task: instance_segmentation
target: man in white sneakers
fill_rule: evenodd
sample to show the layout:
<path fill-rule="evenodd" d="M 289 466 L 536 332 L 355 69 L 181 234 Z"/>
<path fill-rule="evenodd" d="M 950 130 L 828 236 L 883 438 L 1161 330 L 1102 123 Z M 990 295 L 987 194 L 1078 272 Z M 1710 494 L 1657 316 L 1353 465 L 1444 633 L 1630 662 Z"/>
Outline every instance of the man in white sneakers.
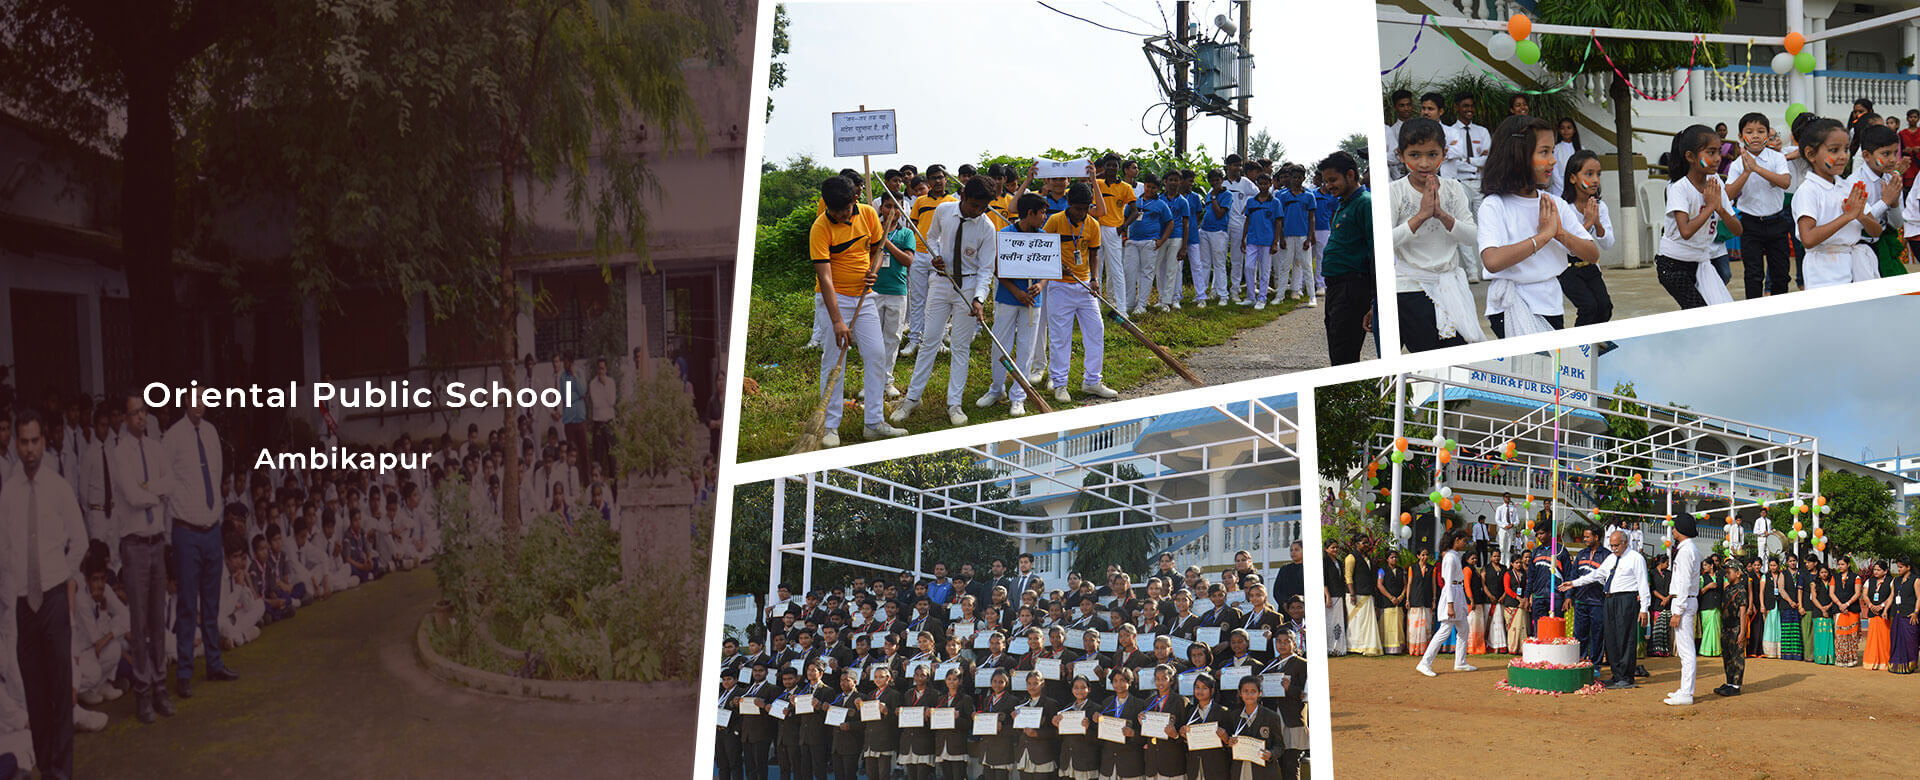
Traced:
<path fill-rule="evenodd" d="M 939 204 L 933 211 L 927 236 L 934 278 L 929 281 L 922 325 L 924 334 L 949 332 L 950 362 L 946 404 L 951 424 L 964 425 L 969 420 L 962 407 L 970 357 L 970 347 L 983 315 L 983 305 L 992 291 L 997 243 L 996 228 L 985 212 L 996 193 L 988 177 L 973 176 L 963 185 L 960 199 Z M 917 409 L 940 355 L 936 350 L 922 349 L 917 355 L 911 381 L 902 403 L 889 419 L 896 424 L 903 422 Z"/>

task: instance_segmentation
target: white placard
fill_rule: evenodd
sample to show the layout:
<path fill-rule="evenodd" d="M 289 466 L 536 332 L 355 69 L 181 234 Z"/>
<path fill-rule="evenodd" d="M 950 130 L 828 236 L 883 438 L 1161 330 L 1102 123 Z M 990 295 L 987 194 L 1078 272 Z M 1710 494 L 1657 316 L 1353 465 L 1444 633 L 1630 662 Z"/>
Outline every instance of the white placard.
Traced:
<path fill-rule="evenodd" d="M 1040 672 L 1043 678 L 1049 680 L 1062 680 L 1062 661 L 1058 658 L 1046 658 L 1035 660 L 1035 670 Z"/>
<path fill-rule="evenodd" d="M 990 641 L 992 634 L 989 632 L 981 632 L 973 634 L 973 647 L 976 649 L 985 649 L 989 647 Z"/>
<path fill-rule="evenodd" d="M 1087 714 L 1083 711 L 1060 712 L 1061 721 L 1059 727 L 1059 733 L 1065 735 L 1072 734 L 1083 735 L 1087 733 Z"/>
<path fill-rule="evenodd" d="M 909 661 L 904 669 L 906 678 L 912 679 L 919 668 L 932 668 L 934 661 L 930 658 L 922 658 Z"/>
<path fill-rule="evenodd" d="M 961 618 L 963 613 L 962 609 L 962 605 L 958 603 L 949 605 L 949 620 L 957 620 Z"/>
<path fill-rule="evenodd" d="M 1269 646 L 1269 639 L 1263 630 L 1259 629 L 1252 629 L 1247 631 L 1249 647 L 1249 651 L 1263 652 L 1267 651 Z"/>
<path fill-rule="evenodd" d="M 1251 668 L 1242 666 L 1222 668 L 1220 679 L 1222 691 L 1236 691 L 1241 680 L 1251 674 Z"/>
<path fill-rule="evenodd" d="M 1098 647 L 1099 651 L 1105 653 L 1116 652 L 1118 649 L 1118 633 L 1114 632 L 1101 632 Z"/>
<path fill-rule="evenodd" d="M 999 713 L 985 712 L 975 713 L 973 734 L 977 736 L 990 736 L 998 733 L 1000 724 Z"/>
<path fill-rule="evenodd" d="M 1148 737 L 1157 739 L 1163 737 L 1170 722 L 1171 715 L 1167 712 L 1151 711 L 1142 713 L 1140 717 L 1141 725 L 1140 733 Z"/>
<path fill-rule="evenodd" d="M 944 687 L 944 681 L 949 673 L 960 668 L 960 663 L 956 660 L 951 660 L 942 663 L 935 667 L 934 680 L 943 685 L 935 687 Z"/>
<path fill-rule="evenodd" d="M 868 700 L 861 703 L 860 708 L 862 721 L 878 721 L 882 716 L 882 702 L 875 700 Z"/>
<path fill-rule="evenodd" d="M 1084 158 L 1062 161 L 1058 161 L 1042 158 L 1036 159 L 1033 171 L 1033 178 L 1037 179 L 1058 178 L 1085 177 L 1090 163 L 1090 159 Z"/>
<path fill-rule="evenodd" d="M 1170 641 L 1171 652 L 1176 659 L 1183 660 L 1187 659 L 1189 650 L 1196 642 L 1178 637 L 1169 637 Z"/>
<path fill-rule="evenodd" d="M 963 640 L 968 639 L 976 634 L 976 626 L 971 622 L 963 622 L 959 623 L 954 623 L 953 637 Z"/>
<path fill-rule="evenodd" d="M 751 697 L 744 697 L 739 700 L 738 708 L 741 715 L 759 715 L 763 713 L 758 699 Z"/>
<path fill-rule="evenodd" d="M 1264 741 L 1245 736 L 1241 736 L 1236 738 L 1232 751 L 1232 759 L 1236 761 L 1246 761 L 1261 766 L 1265 765 L 1261 754 L 1265 749 Z"/>
<path fill-rule="evenodd" d="M 1247 603 L 1248 597 L 1244 590 L 1235 590 L 1226 592 L 1226 604 L 1236 604 Z"/>
<path fill-rule="evenodd" d="M 976 669 L 974 683 L 976 688 L 983 689 L 987 689 L 991 687 L 991 681 L 996 670 L 992 666 Z"/>
<path fill-rule="evenodd" d="M 1199 628 L 1196 633 L 1196 641 L 1209 646 L 1218 646 L 1221 642 L 1222 629 L 1216 626 Z"/>
<path fill-rule="evenodd" d="M 1020 729 L 1036 729 L 1041 727 L 1044 711 L 1042 707 L 1032 706 L 1024 706 L 1015 708 L 1013 727 Z"/>
<path fill-rule="evenodd" d="M 1084 660 L 1075 663 L 1073 666 L 1073 676 L 1083 678 L 1097 682 L 1099 678 L 1098 672 L 1099 660 Z"/>
<path fill-rule="evenodd" d="M 1017 637 L 1008 646 L 1008 651 L 1016 655 L 1025 655 L 1029 650 L 1029 640 L 1025 637 Z"/>
<path fill-rule="evenodd" d="M 733 711 L 724 707 L 717 708 L 716 723 L 718 728 L 725 728 L 729 726 L 733 715 Z"/>
<path fill-rule="evenodd" d="M 1064 639 L 1066 647 L 1076 650 L 1080 650 L 1084 648 L 1084 630 L 1068 628 L 1064 630 Z"/>
<path fill-rule="evenodd" d="M 795 714 L 812 714 L 816 709 L 816 701 L 814 697 L 810 695 L 804 695 L 793 698 Z"/>
<path fill-rule="evenodd" d="M 919 728 L 924 726 L 926 721 L 926 708 L 918 706 L 903 707 L 898 710 L 900 728 Z"/>
<path fill-rule="evenodd" d="M 1005 279 L 1061 279 L 1061 253 L 1058 233 L 1028 233 L 1015 231 L 997 233 L 998 239 L 996 266 L 996 276 Z"/>
<path fill-rule="evenodd" d="M 827 726 L 839 726 L 845 723 L 849 713 L 848 708 L 840 706 L 830 706 L 827 711 L 825 722 Z"/>
<path fill-rule="evenodd" d="M 1178 677 L 1178 690 L 1181 695 L 1186 696 L 1190 696 L 1194 695 L 1194 687 L 1195 681 L 1202 672 L 1200 669 L 1194 669 L 1181 673 Z"/>
<path fill-rule="evenodd" d="M 789 703 L 784 700 L 780 700 L 773 703 L 768 713 L 774 717 L 774 718 L 784 720 L 788 715 L 790 708 Z"/>
<path fill-rule="evenodd" d="M 844 112 L 833 112 L 832 117 L 833 156 L 842 157 L 869 155 L 888 155 L 897 153 L 897 140 L 894 109 Z"/>
<path fill-rule="evenodd" d="M 1290 681 L 1290 675 L 1282 674 L 1264 674 L 1260 676 L 1261 696 L 1265 698 L 1275 698 L 1284 697 L 1287 693 L 1287 687 Z"/>
<path fill-rule="evenodd" d="M 1119 743 L 1124 743 L 1126 739 L 1123 730 L 1128 726 L 1128 719 L 1103 715 L 1099 719 L 1098 738 L 1101 740 Z"/>
<path fill-rule="evenodd" d="M 1150 654 L 1155 645 L 1157 635 L 1149 633 L 1141 633 L 1136 635 L 1136 647 Z"/>
<path fill-rule="evenodd" d="M 1187 738 L 1188 750 L 1217 749 L 1223 747 L 1218 727 L 1214 724 L 1209 722 L 1192 723 L 1188 729 Z"/>
<path fill-rule="evenodd" d="M 930 711 L 930 727 L 935 730 L 952 729 L 956 727 L 957 715 L 957 709 L 949 707 L 935 708 Z"/>
<path fill-rule="evenodd" d="M 785 615 L 789 608 L 789 602 L 780 602 L 772 607 L 771 613 L 773 617 L 781 617 Z"/>

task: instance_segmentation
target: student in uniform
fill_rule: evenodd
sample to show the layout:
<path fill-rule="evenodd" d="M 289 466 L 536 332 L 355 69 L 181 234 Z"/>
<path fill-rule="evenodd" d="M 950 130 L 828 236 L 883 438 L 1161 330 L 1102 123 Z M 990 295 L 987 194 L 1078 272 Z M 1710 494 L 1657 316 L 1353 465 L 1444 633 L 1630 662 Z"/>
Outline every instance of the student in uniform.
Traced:
<path fill-rule="evenodd" d="M 967 423 L 963 397 L 970 360 L 970 345 L 984 316 L 983 306 L 993 288 L 993 263 L 996 253 L 995 229 L 985 213 L 994 193 L 986 178 L 977 176 L 967 182 L 959 200 L 942 203 L 932 211 L 926 236 L 932 255 L 930 261 L 935 271 L 944 278 L 930 283 L 921 322 L 927 333 L 949 332 L 950 362 L 946 405 L 950 422 L 955 426 Z M 917 408 L 939 358 L 938 351 L 921 351 L 917 356 L 911 380 L 903 402 L 890 418 L 895 425 L 905 421 Z"/>
<path fill-rule="evenodd" d="M 1133 316 L 1144 314 L 1151 298 L 1160 263 L 1160 257 L 1178 226 L 1169 203 L 1161 195 L 1161 180 L 1151 172 L 1141 178 L 1143 193 L 1136 201 L 1132 217 L 1128 220 L 1124 253 L 1125 289 L 1130 295 L 1114 300 L 1120 307 L 1130 309 Z M 1163 306 L 1167 296 L 1162 294 Z"/>
<path fill-rule="evenodd" d="M 1162 174 L 1162 191 L 1160 200 L 1166 204 L 1171 214 L 1173 230 L 1159 251 L 1157 272 L 1154 276 L 1159 290 L 1157 309 L 1163 312 L 1180 308 L 1185 283 L 1180 262 L 1188 242 L 1194 216 L 1193 205 L 1187 196 L 1188 184 L 1179 170 L 1170 170 Z"/>
<path fill-rule="evenodd" d="M 1484 198 L 1476 213 L 1479 256 L 1490 280 L 1485 311 L 1494 334 L 1501 338 L 1543 332 L 1564 327 L 1562 295 L 1557 277 L 1567 268 L 1569 255 L 1591 262 L 1598 260 L 1598 248 L 1581 223 L 1580 216 L 1563 201 L 1544 192 L 1554 164 L 1552 130 L 1540 119 L 1528 116 L 1514 116 L 1502 121 L 1485 161 Z"/>
<path fill-rule="evenodd" d="M 777 737 L 777 721 L 766 713 L 778 692 L 775 685 L 767 680 L 768 666 L 764 660 L 756 660 L 752 667 L 751 678 L 744 690 L 733 702 L 739 727 L 744 773 L 747 780 L 765 780 L 767 776 L 767 763 Z M 741 706 L 741 702 L 751 699 L 757 712 L 749 713 Z"/>
<path fill-rule="evenodd" d="M 1121 158 L 1116 155 L 1110 154 L 1100 159 L 1101 177 L 1093 182 L 1103 210 L 1095 214 L 1099 227 L 1098 245 L 1103 275 L 1111 292 L 1110 299 L 1117 308 L 1125 310 L 1131 300 L 1132 280 L 1126 270 L 1124 236 L 1138 212 L 1130 207 L 1138 198 L 1132 184 L 1119 178 Z"/>
<path fill-rule="evenodd" d="M 1147 697 L 1147 703 L 1142 712 L 1161 712 L 1169 715 L 1165 730 L 1157 732 L 1148 730 L 1142 724 L 1142 737 L 1147 741 L 1144 750 L 1145 776 L 1154 780 L 1174 780 L 1185 777 L 1187 760 L 1185 744 L 1180 737 L 1180 730 L 1185 722 L 1188 702 L 1177 691 L 1177 669 L 1172 664 L 1162 663 L 1150 668 L 1154 684 L 1154 692 Z"/>
<path fill-rule="evenodd" d="M 1807 251 L 1801 265 L 1808 289 L 1841 284 L 1877 276 L 1877 257 L 1863 242 L 1880 236 L 1884 228 L 1870 211 L 1864 185 L 1851 186 L 1843 176 L 1849 161 L 1847 132 L 1834 119 L 1820 118 L 1804 121 L 1796 131 L 1802 156 L 1810 168 L 1794 198 L 1793 207 L 1798 238 Z"/>
<path fill-rule="evenodd" d="M 908 322 L 908 338 L 897 354 L 902 357 L 914 356 L 916 350 L 930 343 L 940 345 L 944 338 L 943 332 L 927 336 L 923 328 L 923 317 L 929 293 L 932 272 L 931 247 L 919 247 L 915 253 L 913 265 L 909 269 L 907 318 Z M 948 193 L 944 167 L 936 164 L 928 166 L 925 176 L 926 192 L 914 198 L 909 208 L 908 218 L 916 227 L 918 236 L 930 235 L 933 212 L 940 205 L 957 200 L 956 196 Z"/>
<path fill-rule="evenodd" d="M 721 685 L 718 695 L 718 707 L 726 713 L 728 720 L 726 724 L 718 726 L 714 751 L 716 768 L 716 777 L 720 780 L 744 780 L 745 776 L 741 738 L 741 717 L 735 708 L 737 699 L 745 690 L 737 684 L 738 666 L 723 665 L 720 673 Z"/>
<path fill-rule="evenodd" d="M 887 778 L 891 776 L 895 758 L 899 750 L 898 710 L 903 700 L 902 694 L 891 686 L 893 675 L 890 665 L 884 664 L 872 670 L 874 689 L 856 699 L 850 718 L 859 718 L 861 705 L 868 701 L 878 702 L 880 706 L 880 718 L 872 721 L 862 721 L 864 728 L 861 758 L 868 778 Z M 894 639 L 890 634 L 889 643 Z"/>
<path fill-rule="evenodd" d="M 1137 730 L 1138 716 L 1145 709 L 1146 701 L 1131 694 L 1135 673 L 1129 668 L 1113 668 L 1107 677 L 1112 695 L 1101 704 L 1097 713 L 1101 717 L 1122 719 L 1128 723 L 1123 730 L 1125 742 L 1100 741 L 1100 771 L 1103 778 L 1130 780 L 1145 777 L 1144 753 L 1145 739 Z M 1090 722 L 1089 730 L 1097 734 L 1098 722 Z"/>
<path fill-rule="evenodd" d="M 1613 246 L 1616 240 L 1609 209 L 1600 193 L 1601 167 L 1597 153 L 1581 149 L 1573 153 L 1566 163 L 1560 196 L 1581 216 L 1581 224 L 1594 238 L 1597 248 L 1603 251 Z M 1576 308 L 1576 326 L 1610 321 L 1614 307 L 1597 261 L 1589 261 L 1570 256 L 1568 268 L 1559 276 L 1560 286 L 1565 296 Z"/>
<path fill-rule="evenodd" d="M 1896 167 L 1900 161 L 1900 140 L 1898 134 L 1890 128 L 1869 125 L 1860 128 L 1853 141 L 1859 152 L 1859 162 L 1855 164 L 1848 181 L 1858 184 L 1865 193 L 1868 214 L 1883 225 L 1882 233 L 1875 240 L 1867 242 L 1876 254 L 1877 264 L 1873 269 L 1856 269 L 1855 282 L 1906 274 L 1905 267 L 1901 260 L 1903 245 L 1896 227 L 1903 214 L 1896 207 L 1900 201 L 1901 190 L 1900 173 Z"/>
<path fill-rule="evenodd" d="M 1245 252 L 1245 208 L 1260 188 L 1251 178 L 1242 175 L 1245 161 L 1239 154 L 1229 154 L 1224 163 L 1225 175 L 1223 186 L 1233 194 L 1227 201 L 1228 210 L 1226 258 L 1213 258 L 1216 265 L 1223 263 L 1228 268 L 1234 304 L 1249 303 L 1250 292 L 1247 288 L 1247 256 Z"/>
<path fill-rule="evenodd" d="M 1274 179 L 1266 173 L 1259 173 L 1254 180 L 1256 191 L 1243 205 L 1243 233 L 1240 244 L 1244 253 L 1245 279 L 1247 295 L 1256 310 L 1265 310 L 1278 239 L 1281 202 L 1272 190 Z"/>
<path fill-rule="evenodd" d="M 1019 699 L 1009 691 L 1011 678 L 1009 668 L 983 663 L 982 668 L 993 668 L 989 689 L 980 693 L 976 700 L 976 715 L 991 713 L 997 714 L 997 729 L 990 735 L 984 736 L 981 741 L 981 762 L 986 780 L 1006 780 L 1017 758 L 1017 734 L 1012 728 L 1012 715 Z"/>
<path fill-rule="evenodd" d="M 1277 748 L 1284 750 L 1285 727 L 1278 714 L 1260 705 L 1260 684 L 1256 677 L 1249 676 L 1241 680 L 1238 687 L 1239 706 L 1233 711 L 1229 722 L 1227 744 L 1229 750 L 1241 740 L 1255 740 L 1262 745 L 1262 763 L 1237 760 L 1231 761 L 1231 777 L 1252 780 L 1269 780 L 1281 777 Z"/>
<path fill-rule="evenodd" d="M 821 186 L 824 210 L 810 228 L 810 251 L 821 294 L 831 291 L 834 302 L 826 308 L 833 335 L 822 351 L 820 382 L 823 398 L 843 398 L 844 372 L 828 387 L 828 380 L 843 350 L 858 344 L 863 364 L 865 432 L 868 439 L 900 436 L 907 432 L 887 424 L 883 417 L 885 386 L 889 375 L 878 315 L 873 304 L 860 305 L 874 280 L 884 236 L 878 214 L 869 206 L 855 202 L 852 184 L 837 176 L 826 179 Z M 844 404 L 828 403 L 822 446 L 838 446 L 838 429 Z"/>
<path fill-rule="evenodd" d="M 1210 189 L 1195 207 L 1196 229 L 1188 243 L 1197 307 L 1205 308 L 1209 299 L 1220 305 L 1227 303 L 1230 266 L 1228 251 L 1229 221 L 1235 194 L 1223 185 L 1224 177 L 1218 169 L 1211 169 L 1206 173 Z"/>
<path fill-rule="evenodd" d="M 1100 777 L 1100 758 L 1101 744 L 1097 737 L 1097 722 L 1093 719 L 1098 712 L 1098 703 L 1091 698 L 1093 687 L 1088 679 L 1076 677 L 1069 684 L 1070 700 L 1049 720 L 1057 731 L 1063 721 L 1069 718 L 1084 717 L 1086 721 L 1085 733 L 1076 734 L 1061 734 L 1057 768 L 1060 777 L 1066 780 L 1094 780 Z"/>
<path fill-rule="evenodd" d="M 1314 266 L 1313 231 L 1317 196 L 1305 187 L 1306 172 L 1303 167 L 1291 163 L 1281 168 L 1278 185 L 1281 189 L 1274 194 L 1280 205 L 1278 210 L 1281 221 L 1281 236 L 1276 246 L 1277 256 L 1271 261 L 1276 300 L 1296 298 L 1304 300 L 1303 305 L 1310 308 L 1316 306 L 1317 274 Z"/>
<path fill-rule="evenodd" d="M 1773 133 L 1766 115 L 1752 111 L 1739 120 L 1737 155 L 1728 167 L 1725 195 L 1735 201 L 1742 225 L 1741 242 L 1745 298 L 1751 300 L 1770 294 L 1783 294 L 1789 289 L 1791 251 L 1789 236 L 1793 229 L 1793 219 L 1785 204 L 1786 189 L 1791 185 L 1790 166 L 1786 156 L 1766 144 Z"/>
<path fill-rule="evenodd" d="M 1068 384 L 1072 347 L 1073 326 L 1077 322 L 1081 332 L 1083 359 L 1082 392 L 1102 398 L 1116 398 L 1118 394 L 1102 382 L 1104 359 L 1104 328 L 1098 298 L 1101 288 L 1100 264 L 1093 261 L 1103 244 L 1104 229 L 1093 210 L 1095 199 L 1090 188 L 1078 185 L 1068 191 L 1069 208 L 1048 218 L 1043 230 L 1061 235 L 1063 276 L 1049 291 L 1047 310 L 1049 337 L 1050 379 L 1057 401 L 1071 402 Z"/>
<path fill-rule="evenodd" d="M 993 336 L 999 344 L 1012 352 L 1014 370 L 1025 372 L 1032 365 L 1041 331 L 1041 316 L 1047 280 L 999 277 L 996 269 L 997 283 L 994 290 Z M 989 408 L 1003 400 L 1010 401 L 1009 416 L 1018 417 L 1025 415 L 1025 389 L 1010 376 L 1004 356 L 996 354 L 989 357 L 992 368 L 992 379 L 987 392 L 975 403 L 978 408 Z M 1048 220 L 1046 199 L 1029 193 L 1021 195 L 1016 206 L 1017 218 L 1000 232 L 1040 233 Z"/>
<path fill-rule="evenodd" d="M 966 691 L 971 673 L 969 668 L 958 666 L 947 670 L 943 675 L 939 694 L 928 706 L 933 709 L 955 709 L 955 728 L 933 730 L 935 762 L 941 780 L 964 780 L 969 760 L 969 736 L 972 732 L 974 697 Z M 928 717 L 931 724 L 931 708 Z"/>
<path fill-rule="evenodd" d="M 1025 674 L 1027 698 L 1018 706 L 1022 708 L 1039 708 L 1041 718 L 1039 727 L 1018 730 L 1015 760 L 1013 766 L 1021 779 L 1052 780 L 1059 767 L 1060 737 L 1052 722 L 1063 703 L 1049 691 L 1050 684 L 1039 671 L 1030 671 Z"/>
<path fill-rule="evenodd" d="M 1393 235 L 1398 309 L 1403 346 L 1415 352 L 1484 341 L 1466 274 L 1457 261 L 1460 247 L 1476 245 L 1477 231 L 1465 186 L 1440 174 L 1445 152 L 1445 131 L 1437 121 L 1418 117 L 1399 122 L 1399 163 L 1405 174 L 1388 185 L 1393 211 Z"/>
<path fill-rule="evenodd" d="M 876 200 L 878 214 L 884 229 L 888 231 L 882 246 L 883 254 L 871 293 L 880 324 L 883 351 L 886 357 L 887 376 L 886 397 L 890 399 L 899 396 L 901 391 L 893 381 L 893 371 L 896 366 L 901 337 L 907 326 L 906 315 L 908 270 L 912 265 L 918 244 L 910 225 L 901 219 L 902 208 L 898 202 L 886 194 Z M 823 309 L 821 318 L 824 324 L 825 316 Z"/>
<path fill-rule="evenodd" d="M 1661 284 L 1683 310 L 1732 301 L 1711 263 L 1717 255 L 1713 248 L 1715 236 L 1721 225 L 1736 236 L 1742 231 L 1741 224 L 1728 205 L 1717 170 L 1720 160 L 1719 141 L 1712 128 L 1695 124 L 1675 135 L 1668 159 L 1671 183 L 1667 186 L 1665 221 L 1655 263 Z"/>
<path fill-rule="evenodd" d="M 806 731 L 800 719 L 795 713 L 795 700 L 800 693 L 799 674 L 791 668 L 778 669 L 779 691 L 770 707 L 770 712 L 776 713 L 775 762 L 783 778 L 799 776 L 804 778 L 809 771 L 803 744 Z"/>
<path fill-rule="evenodd" d="M 837 678 L 839 687 L 837 693 L 829 700 L 823 702 L 827 708 L 844 708 L 848 710 L 842 723 L 832 728 L 831 749 L 831 761 L 834 780 L 856 780 L 860 767 L 861 752 L 864 741 L 864 729 L 855 705 L 859 698 L 859 672 L 850 669 L 839 674 Z M 864 635 L 860 638 L 864 644 Z"/>
<path fill-rule="evenodd" d="M 935 754 L 934 737 L 926 710 L 934 706 L 940 697 L 931 685 L 933 675 L 931 657 L 932 638 L 930 634 L 922 633 L 922 643 L 928 650 L 925 664 L 919 657 L 907 663 L 913 682 L 912 688 L 905 692 L 902 706 L 922 708 L 921 726 L 900 728 L 898 762 L 905 772 L 907 780 L 930 780 L 935 772 Z"/>
<path fill-rule="evenodd" d="M 1277 697 L 1263 697 L 1262 705 L 1278 714 L 1282 723 L 1280 761 L 1282 775 L 1289 780 L 1297 779 L 1300 758 L 1307 748 L 1308 740 L 1305 718 L 1305 694 L 1307 677 L 1309 668 L 1304 657 L 1296 651 L 1293 632 L 1284 632 L 1276 636 L 1276 658 L 1264 666 L 1259 673 L 1263 678 L 1268 675 L 1282 675 L 1287 680 L 1284 695 Z"/>

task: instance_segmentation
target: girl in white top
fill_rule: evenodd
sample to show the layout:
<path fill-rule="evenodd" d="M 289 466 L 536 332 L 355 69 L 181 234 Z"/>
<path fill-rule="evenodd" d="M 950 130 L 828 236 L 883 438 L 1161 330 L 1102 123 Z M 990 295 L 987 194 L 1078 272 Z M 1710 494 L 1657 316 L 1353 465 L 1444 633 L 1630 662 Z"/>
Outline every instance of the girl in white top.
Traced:
<path fill-rule="evenodd" d="M 1715 248 L 1715 235 L 1723 223 L 1734 236 L 1741 233 L 1741 225 L 1727 204 L 1717 171 L 1721 156 L 1720 140 L 1714 130 L 1704 125 L 1692 125 L 1675 136 L 1668 160 L 1671 180 L 1666 193 L 1666 213 L 1655 265 L 1660 282 L 1683 310 L 1732 301 L 1729 292 L 1711 263 L 1720 251 Z"/>
<path fill-rule="evenodd" d="M 1479 255 L 1490 282 L 1485 310 L 1496 337 L 1528 335 L 1562 327 L 1564 307 L 1558 277 L 1567 268 L 1569 255 L 1590 262 L 1597 260 L 1599 249 L 1581 222 L 1581 216 L 1566 203 L 1546 192 L 1555 163 L 1553 130 L 1537 116 L 1509 116 L 1494 133 L 1482 180 L 1483 200 L 1477 213 Z"/>
<path fill-rule="evenodd" d="M 1878 264 L 1872 249 L 1861 243 L 1863 237 L 1878 237 L 1883 228 L 1868 210 L 1864 183 L 1847 184 L 1842 175 L 1849 160 L 1848 135 L 1838 121 L 1821 117 L 1803 124 L 1798 139 L 1810 172 L 1793 201 L 1796 229 L 1806 252 L 1802 268 L 1809 289 L 1853 282 L 1856 267 Z"/>
<path fill-rule="evenodd" d="M 1390 183 L 1397 296 L 1403 344 L 1415 352 L 1485 340 L 1464 270 L 1455 262 L 1460 249 L 1476 245 L 1477 233 L 1466 188 L 1458 181 L 1438 175 L 1444 160 L 1445 131 L 1438 122 L 1419 117 L 1403 121 L 1396 145 L 1405 176 Z"/>
<path fill-rule="evenodd" d="M 1442 548 L 1444 552 L 1440 568 L 1442 580 L 1436 612 L 1439 628 L 1429 643 L 1417 671 L 1429 677 L 1436 676 L 1431 666 L 1441 648 L 1449 639 L 1453 640 L 1455 653 L 1454 670 L 1459 671 L 1476 671 L 1475 667 L 1467 664 L 1465 657 L 1468 643 L 1464 628 L 1470 608 L 1464 585 L 1463 561 L 1468 540 L 1467 532 L 1460 529 L 1448 530 L 1443 539 Z"/>
<path fill-rule="evenodd" d="M 1580 149 L 1569 160 L 1562 187 L 1569 205 L 1581 218 L 1581 224 L 1593 237 L 1599 250 L 1609 249 L 1616 241 L 1609 208 L 1601 197 L 1601 165 L 1597 153 Z M 1613 311 L 1610 295 L 1597 262 L 1572 261 L 1559 277 L 1560 286 L 1567 299 L 1573 303 L 1577 311 L 1576 327 L 1609 321 Z"/>
<path fill-rule="evenodd" d="M 1571 158 L 1583 148 L 1575 121 L 1570 117 L 1561 117 L 1555 124 L 1556 141 L 1554 148 L 1556 162 L 1549 190 L 1554 196 L 1571 201 L 1564 190 Z"/>

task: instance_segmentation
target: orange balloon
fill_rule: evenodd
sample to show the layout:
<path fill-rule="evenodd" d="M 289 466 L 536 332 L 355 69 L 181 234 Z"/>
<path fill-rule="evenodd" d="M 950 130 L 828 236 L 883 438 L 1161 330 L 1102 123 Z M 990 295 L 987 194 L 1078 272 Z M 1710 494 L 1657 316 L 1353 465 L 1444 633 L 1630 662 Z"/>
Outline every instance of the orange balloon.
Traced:
<path fill-rule="evenodd" d="M 1395 438 L 1394 445 L 1395 449 L 1404 452 L 1408 446 L 1408 440 L 1403 436 Z"/>
<path fill-rule="evenodd" d="M 1825 506 L 1827 502 L 1826 496 L 1816 496 L 1814 502 L 1815 506 Z"/>
<path fill-rule="evenodd" d="M 1412 517 L 1411 512 L 1403 512 L 1400 516 L 1400 520 L 1403 525 L 1410 524 Z"/>
<path fill-rule="evenodd" d="M 1449 498 L 1442 498 L 1438 505 L 1442 511 L 1451 511 L 1453 507 L 1453 500 Z"/>
<path fill-rule="evenodd" d="M 1532 23 L 1530 18 L 1523 14 L 1514 14 L 1509 19 L 1508 33 L 1516 41 L 1520 41 L 1529 37 L 1531 33 Z"/>
<path fill-rule="evenodd" d="M 1439 463 L 1446 464 L 1450 462 L 1452 458 L 1451 453 L 1445 450 L 1441 450 L 1437 455 Z"/>
<path fill-rule="evenodd" d="M 1795 520 L 1793 524 L 1793 530 L 1797 531 L 1802 529 L 1802 524 L 1800 520 Z"/>
<path fill-rule="evenodd" d="M 1785 36 L 1784 43 L 1785 50 L 1791 54 L 1798 54 L 1803 48 L 1805 41 L 1804 36 L 1798 32 L 1790 32 Z"/>

